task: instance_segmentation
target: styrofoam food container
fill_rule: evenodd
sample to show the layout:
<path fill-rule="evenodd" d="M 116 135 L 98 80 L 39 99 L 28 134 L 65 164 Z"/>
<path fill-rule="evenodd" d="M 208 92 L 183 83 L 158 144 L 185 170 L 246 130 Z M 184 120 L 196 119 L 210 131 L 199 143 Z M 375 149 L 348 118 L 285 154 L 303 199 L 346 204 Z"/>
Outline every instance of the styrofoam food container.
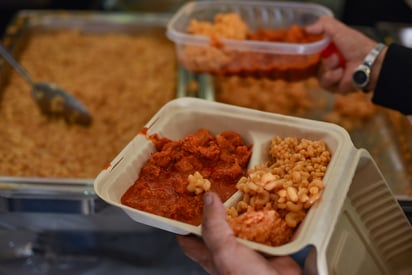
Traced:
<path fill-rule="evenodd" d="M 180 139 L 187 135 L 195 132 L 200 128 L 206 128 L 213 134 L 218 134 L 223 131 L 230 130 L 239 133 L 247 144 L 253 144 L 252 154 L 249 164 L 250 168 L 266 160 L 271 139 L 275 136 L 305 138 L 313 140 L 323 139 L 332 154 L 324 179 L 325 188 L 320 201 L 314 204 L 289 243 L 276 247 L 268 246 L 249 241 L 239 240 L 244 244 L 256 250 L 274 255 L 284 255 L 294 253 L 311 244 L 316 248 L 317 255 L 316 265 L 319 272 L 325 274 L 332 268 L 326 257 L 347 249 L 356 249 L 364 240 L 365 246 L 370 246 L 368 224 L 364 225 L 362 219 L 367 218 L 367 213 L 362 216 L 355 210 L 356 205 L 348 195 L 352 192 L 361 205 L 370 210 L 369 205 L 364 203 L 363 198 L 374 207 L 385 202 L 384 209 L 390 209 L 391 215 L 397 217 L 397 227 L 386 234 L 404 237 L 402 243 L 408 245 L 400 251 L 412 253 L 412 234 L 408 237 L 407 233 L 412 233 L 408 222 L 396 200 L 391 194 L 384 180 L 367 152 L 354 147 L 348 134 L 343 128 L 334 124 L 265 112 L 194 98 L 180 98 L 171 101 L 162 107 L 146 125 L 148 135 L 154 134 L 174 140 Z M 138 134 L 97 177 L 94 184 L 97 195 L 110 204 L 122 208 L 134 221 L 179 234 L 193 233 L 201 236 L 201 226 L 195 226 L 135 209 L 121 204 L 121 196 L 135 181 L 138 177 L 140 169 L 155 149 L 151 141 L 146 138 L 144 134 Z M 368 185 L 380 188 L 379 195 L 384 197 L 384 202 L 369 199 L 373 191 Z M 364 253 L 375 252 L 372 258 L 384 261 L 376 248 L 367 248 Z M 232 205 L 240 198 L 238 192 L 225 202 L 226 208 Z M 356 244 L 347 247 L 344 237 L 350 231 L 349 241 L 356 238 Z M 361 177 L 357 184 L 350 187 L 358 172 Z M 358 219 L 353 222 L 347 221 L 349 216 Z M 383 218 L 379 217 L 379 224 L 384 226 Z M 366 186 L 367 192 L 360 192 Z M 341 250 L 334 249 L 343 245 Z M 385 264 L 379 264 L 385 268 Z"/>
<path fill-rule="evenodd" d="M 321 40 L 309 43 L 297 43 L 269 42 L 250 40 L 219 39 L 219 47 L 213 46 L 209 37 L 194 35 L 187 32 L 188 23 L 194 19 L 208 22 L 212 22 L 216 14 L 233 12 L 239 14 L 253 32 L 260 28 L 269 29 L 283 29 L 295 24 L 303 26 L 313 23 L 322 15 L 333 16 L 333 12 L 323 5 L 298 2 L 254 1 L 195 1 L 183 5 L 170 20 L 167 26 L 167 36 L 175 42 L 178 59 L 188 70 L 199 72 L 206 72 L 220 74 L 251 73 L 251 69 L 257 74 L 265 72 L 270 67 L 276 67 L 280 56 L 284 55 L 293 56 L 289 61 L 289 66 L 302 66 L 302 62 L 309 62 L 307 57 L 316 56 L 329 44 L 330 39 L 327 35 Z M 215 48 L 207 53 L 209 59 L 216 51 L 221 50 L 217 57 L 224 55 L 229 59 L 223 62 L 217 58 L 214 63 L 210 60 L 205 61 L 205 56 L 193 56 L 187 54 L 186 47 L 197 47 L 200 53 L 205 53 L 208 49 Z M 251 58 L 252 62 L 235 62 L 240 58 Z M 246 57 L 236 53 L 254 53 Z M 268 75 L 272 74 L 269 70 Z"/>

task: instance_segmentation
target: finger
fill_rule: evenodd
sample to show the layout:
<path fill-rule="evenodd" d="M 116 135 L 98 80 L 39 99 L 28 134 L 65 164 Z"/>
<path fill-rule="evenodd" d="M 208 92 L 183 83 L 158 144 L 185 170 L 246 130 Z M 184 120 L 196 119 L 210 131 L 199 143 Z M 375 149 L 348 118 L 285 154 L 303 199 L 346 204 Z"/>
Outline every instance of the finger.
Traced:
<path fill-rule="evenodd" d="M 270 274 L 274 275 L 279 274 L 285 274 L 283 271 L 274 269 L 264 257 L 253 250 L 239 243 L 233 234 L 233 232 L 226 220 L 226 213 L 222 203 L 217 195 L 212 192 L 207 192 L 204 198 L 204 202 L 202 228 L 202 235 L 206 245 L 209 249 L 213 257 L 214 265 L 219 274 Z M 282 263 L 286 269 L 286 261 Z M 295 272 L 290 274 L 300 274 Z M 292 267 L 290 270 L 293 271 Z"/>
<path fill-rule="evenodd" d="M 209 249 L 215 252 L 219 252 L 231 242 L 237 242 L 230 227 L 226 220 L 226 212 L 220 199 L 215 193 L 211 192 L 207 192 L 204 196 L 205 201 L 203 210 L 202 231 L 202 235 L 205 242 Z M 214 232 L 219 232 L 219 234 L 214 234 Z"/>
<path fill-rule="evenodd" d="M 303 274 L 299 265 L 294 259 L 289 256 L 280 256 L 278 257 L 274 257 L 269 260 L 269 264 L 280 274 Z"/>
<path fill-rule="evenodd" d="M 180 247 L 187 256 L 197 262 L 208 251 L 202 240 L 192 235 L 185 236 L 177 235 L 176 238 Z"/>
<path fill-rule="evenodd" d="M 317 21 L 312 24 L 305 27 L 305 31 L 311 34 L 320 34 L 324 33 L 331 36 L 333 38 L 335 34 L 337 29 L 341 28 L 343 25 L 341 22 L 335 19 L 331 16 L 325 15 L 319 17 Z"/>
<path fill-rule="evenodd" d="M 340 67 L 337 68 L 332 70 L 325 71 L 322 75 L 321 75 L 319 80 L 320 86 L 332 92 L 337 92 L 337 88 L 339 85 L 339 83 L 343 77 L 344 73 L 344 70 Z"/>
<path fill-rule="evenodd" d="M 204 202 L 202 228 L 202 235 L 206 245 L 209 249 L 213 257 L 214 264 L 219 274 L 250 274 L 248 269 L 250 269 L 248 262 L 252 262 L 257 266 L 253 267 L 257 270 L 263 266 L 269 265 L 261 260 L 259 255 L 252 250 L 240 245 L 234 235 L 232 230 L 226 220 L 226 212 L 220 199 L 214 192 L 207 192 L 204 198 Z"/>
<path fill-rule="evenodd" d="M 203 210 L 202 233 L 203 238 L 213 257 L 214 264 L 219 274 L 251 274 L 251 272 L 257 272 L 257 274 L 269 274 L 267 271 L 271 268 L 265 259 L 254 251 L 240 244 L 235 237 L 232 230 L 226 220 L 226 213 L 222 203 L 218 196 L 212 192 L 207 192 L 205 195 L 205 202 Z"/>
<path fill-rule="evenodd" d="M 198 237 L 194 235 L 183 236 L 181 235 L 177 235 L 176 238 L 180 247 L 186 256 L 195 262 L 196 262 L 209 273 L 214 273 L 215 269 L 212 256 L 202 240 Z"/>
<path fill-rule="evenodd" d="M 325 49 L 321 52 L 321 56 L 324 57 L 335 56 L 334 59 L 335 57 L 337 61 L 333 61 L 338 64 L 339 64 L 340 67 L 345 67 L 346 65 L 346 60 L 343 54 L 335 44 L 334 42 L 330 42 L 326 49 Z M 326 53 L 330 56 L 325 56 L 325 54 Z"/>
<path fill-rule="evenodd" d="M 316 35 L 324 33 L 326 31 L 325 29 L 325 25 L 324 21 L 327 20 L 327 16 L 320 16 L 317 21 L 310 25 L 308 25 L 305 27 L 305 31 L 310 34 L 316 34 Z"/>
<path fill-rule="evenodd" d="M 341 66 L 340 60 L 338 55 L 335 53 L 330 56 L 330 57 L 322 59 L 322 65 L 325 69 L 326 70 L 330 70 L 335 69 Z"/>
<path fill-rule="evenodd" d="M 349 80 L 342 80 L 339 85 L 337 89 L 337 93 L 338 92 L 342 94 L 347 94 L 352 92 L 356 92 L 357 90 L 354 85 L 351 78 L 347 79 Z"/>
<path fill-rule="evenodd" d="M 314 23 L 314 24 L 306 26 L 305 29 L 306 32 L 310 34 L 317 35 L 322 34 L 324 31 L 324 29 L 322 25 L 318 23 Z"/>

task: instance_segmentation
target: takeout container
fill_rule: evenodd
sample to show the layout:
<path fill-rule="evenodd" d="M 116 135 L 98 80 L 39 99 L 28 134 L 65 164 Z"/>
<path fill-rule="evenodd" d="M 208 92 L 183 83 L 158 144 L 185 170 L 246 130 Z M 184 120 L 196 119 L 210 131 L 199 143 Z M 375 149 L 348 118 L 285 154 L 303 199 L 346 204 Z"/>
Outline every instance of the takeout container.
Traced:
<path fill-rule="evenodd" d="M 218 75 L 245 75 L 262 76 L 274 78 L 300 79 L 316 73 L 320 52 L 329 44 L 330 38 L 326 36 L 316 42 L 304 43 L 269 42 L 250 40 L 218 39 L 218 43 L 205 36 L 194 35 L 187 32 L 187 28 L 191 20 L 212 22 L 217 14 L 228 13 L 237 13 L 245 22 L 251 31 L 255 31 L 261 28 L 274 30 L 279 29 L 286 29 L 294 25 L 303 26 L 313 23 L 322 15 L 333 16 L 333 12 L 326 7 L 316 4 L 294 2 L 258 1 L 198 1 L 188 3 L 181 7 L 168 23 L 167 28 L 167 35 L 176 45 L 178 59 L 185 68 L 196 73 L 210 73 Z"/>
<path fill-rule="evenodd" d="M 313 246 L 316 251 L 313 264 L 319 274 L 366 274 L 371 271 L 375 274 L 398 274 L 412 270 L 410 259 L 412 255 L 412 229 L 409 223 L 372 158 L 366 150 L 355 148 L 347 132 L 342 128 L 334 124 L 275 114 L 194 98 L 179 98 L 168 103 L 146 124 L 148 135 L 154 134 L 176 140 L 194 132 L 201 127 L 217 134 L 225 130 L 235 131 L 242 136 L 246 144 L 254 144 L 249 167 L 265 162 L 271 138 L 275 136 L 304 138 L 324 140 L 333 155 L 324 178 L 325 188 L 320 201 L 313 206 L 289 243 L 278 247 L 272 247 L 244 240 L 239 240 L 251 248 L 272 255 L 285 255 L 295 253 L 308 246 Z M 140 169 L 155 150 L 153 144 L 142 134 L 138 134 L 96 178 L 94 184 L 95 192 L 106 202 L 122 209 L 135 221 L 158 228 L 179 234 L 194 234 L 201 235 L 201 226 L 195 226 L 135 209 L 121 204 L 120 198 L 138 177 Z M 237 193 L 224 203 L 226 208 L 232 205 L 241 197 Z"/>

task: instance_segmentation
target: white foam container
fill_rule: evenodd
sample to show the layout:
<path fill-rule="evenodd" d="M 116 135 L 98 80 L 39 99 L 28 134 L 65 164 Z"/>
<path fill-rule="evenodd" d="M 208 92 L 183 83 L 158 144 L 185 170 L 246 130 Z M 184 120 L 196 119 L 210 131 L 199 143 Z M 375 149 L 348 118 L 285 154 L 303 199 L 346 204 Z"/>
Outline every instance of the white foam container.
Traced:
<path fill-rule="evenodd" d="M 262 163 L 266 160 L 271 138 L 275 136 L 305 138 L 314 140 L 323 139 L 333 155 L 324 178 L 325 188 L 320 201 L 312 207 L 290 242 L 281 246 L 273 247 L 243 240 L 239 241 L 256 250 L 273 255 L 288 255 L 299 251 L 309 245 L 315 248 L 307 260 L 307 265 L 318 274 L 411 274 L 412 268 L 412 228 L 397 201 L 394 197 L 375 163 L 367 151 L 355 148 L 347 132 L 342 128 L 334 124 L 265 112 L 194 98 L 180 98 L 171 101 L 162 107 L 156 115 L 147 123 L 148 133 L 175 140 L 192 133 L 202 127 L 214 134 L 229 130 L 239 133 L 247 144 L 253 144 L 253 151 L 249 164 L 249 168 Z M 135 221 L 178 234 L 194 233 L 201 236 L 201 226 L 195 226 L 135 209 L 121 204 L 120 199 L 123 194 L 137 179 L 140 169 L 155 149 L 152 143 L 142 134 L 138 134 L 98 176 L 95 180 L 94 185 L 97 195 L 107 202 L 122 209 Z M 226 208 L 233 205 L 241 195 L 237 193 L 225 203 Z"/>

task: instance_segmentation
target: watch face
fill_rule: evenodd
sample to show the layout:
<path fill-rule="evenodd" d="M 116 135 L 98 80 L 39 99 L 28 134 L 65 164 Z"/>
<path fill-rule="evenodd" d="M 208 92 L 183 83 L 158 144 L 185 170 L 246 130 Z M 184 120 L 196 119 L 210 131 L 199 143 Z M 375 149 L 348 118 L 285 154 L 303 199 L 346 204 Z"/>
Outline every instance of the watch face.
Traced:
<path fill-rule="evenodd" d="M 369 80 L 369 76 L 367 72 L 367 71 L 359 69 L 355 71 L 353 75 L 353 81 L 356 86 L 359 87 L 363 88 L 364 87 L 368 84 Z"/>

